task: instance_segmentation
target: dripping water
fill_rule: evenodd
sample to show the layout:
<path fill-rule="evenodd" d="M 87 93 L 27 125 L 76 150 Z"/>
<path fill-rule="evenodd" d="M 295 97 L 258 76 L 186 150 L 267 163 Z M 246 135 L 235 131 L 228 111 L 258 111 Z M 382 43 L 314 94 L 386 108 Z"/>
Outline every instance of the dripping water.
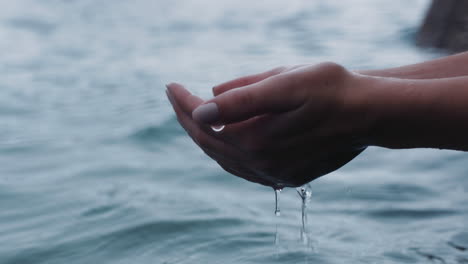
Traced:
<path fill-rule="evenodd" d="M 279 202 L 280 204 L 280 194 L 282 190 L 282 186 L 278 186 L 278 185 L 273 188 L 275 193 L 275 212 L 274 212 L 276 217 L 275 234 L 275 240 L 274 240 L 277 252 L 278 254 L 279 250 L 279 240 L 278 223 L 279 217 L 281 214 L 280 207 Z"/>
<path fill-rule="evenodd" d="M 280 199 L 279 197 L 282 190 L 281 188 L 276 188 L 274 189 L 275 193 L 275 214 L 276 216 L 280 216 L 281 214 L 280 207 L 279 205 Z"/>
<path fill-rule="evenodd" d="M 297 188 L 296 189 L 298 194 L 301 198 L 302 202 L 302 220 L 301 237 L 301 241 L 306 245 L 310 244 L 309 243 L 309 233 L 307 227 L 308 226 L 307 221 L 307 207 L 310 201 L 312 194 L 312 192 L 309 184 L 306 184 L 301 187 Z"/>

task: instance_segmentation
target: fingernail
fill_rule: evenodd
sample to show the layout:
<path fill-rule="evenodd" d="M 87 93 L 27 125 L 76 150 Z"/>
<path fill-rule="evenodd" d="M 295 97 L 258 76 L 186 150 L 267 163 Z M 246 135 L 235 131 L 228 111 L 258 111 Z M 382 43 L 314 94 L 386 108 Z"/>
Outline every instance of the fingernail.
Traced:
<path fill-rule="evenodd" d="M 206 104 L 201 105 L 195 109 L 192 113 L 192 118 L 196 121 L 203 123 L 213 123 L 219 120 L 219 111 L 218 107 L 215 103 L 211 102 Z"/>

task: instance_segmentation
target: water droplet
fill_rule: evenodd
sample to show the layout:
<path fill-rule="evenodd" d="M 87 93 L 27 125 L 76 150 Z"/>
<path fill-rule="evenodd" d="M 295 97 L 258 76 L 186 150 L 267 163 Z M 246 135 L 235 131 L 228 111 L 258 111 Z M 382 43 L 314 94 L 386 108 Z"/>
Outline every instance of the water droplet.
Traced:
<path fill-rule="evenodd" d="M 280 199 L 279 197 L 282 189 L 280 188 L 274 188 L 275 194 L 275 215 L 280 217 L 281 213 L 279 205 Z"/>
<path fill-rule="evenodd" d="M 211 126 L 212 130 L 216 132 L 221 132 L 225 127 L 225 125 L 221 125 L 219 126 Z"/>

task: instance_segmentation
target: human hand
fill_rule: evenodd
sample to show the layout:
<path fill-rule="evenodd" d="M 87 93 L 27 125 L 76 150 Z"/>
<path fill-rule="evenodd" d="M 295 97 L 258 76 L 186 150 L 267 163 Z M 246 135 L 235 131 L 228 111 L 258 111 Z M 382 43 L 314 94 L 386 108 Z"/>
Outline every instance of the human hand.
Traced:
<path fill-rule="evenodd" d="M 367 114 L 360 91 L 363 81 L 363 76 L 352 73 L 335 63 L 324 63 L 317 65 L 306 65 L 277 68 L 267 72 L 240 78 L 220 85 L 213 88 L 214 98 L 205 101 L 191 94 L 180 84 L 168 84 L 168 96 L 173 106 L 179 121 L 198 146 L 228 172 L 248 180 L 272 187 L 297 187 L 343 166 L 363 151 L 365 147 L 367 129 L 371 121 Z M 221 132 L 214 132 L 210 125 L 227 125 Z"/>

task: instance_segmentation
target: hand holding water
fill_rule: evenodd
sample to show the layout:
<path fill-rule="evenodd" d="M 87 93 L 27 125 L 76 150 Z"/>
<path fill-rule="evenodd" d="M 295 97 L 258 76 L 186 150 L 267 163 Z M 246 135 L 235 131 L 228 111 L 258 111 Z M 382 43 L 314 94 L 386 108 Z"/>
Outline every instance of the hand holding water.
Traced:
<path fill-rule="evenodd" d="M 350 161 L 364 149 L 368 121 L 361 108 L 359 88 L 362 76 L 353 73 L 334 63 L 325 63 L 317 65 L 305 65 L 277 68 L 270 71 L 233 80 L 213 88 L 214 98 L 205 101 L 189 93 L 181 84 L 168 84 L 168 94 L 181 124 L 201 149 L 227 171 L 244 179 L 273 187 L 296 187 L 337 169 Z M 213 125 L 225 125 L 224 129 L 218 132 L 211 130 Z"/>

